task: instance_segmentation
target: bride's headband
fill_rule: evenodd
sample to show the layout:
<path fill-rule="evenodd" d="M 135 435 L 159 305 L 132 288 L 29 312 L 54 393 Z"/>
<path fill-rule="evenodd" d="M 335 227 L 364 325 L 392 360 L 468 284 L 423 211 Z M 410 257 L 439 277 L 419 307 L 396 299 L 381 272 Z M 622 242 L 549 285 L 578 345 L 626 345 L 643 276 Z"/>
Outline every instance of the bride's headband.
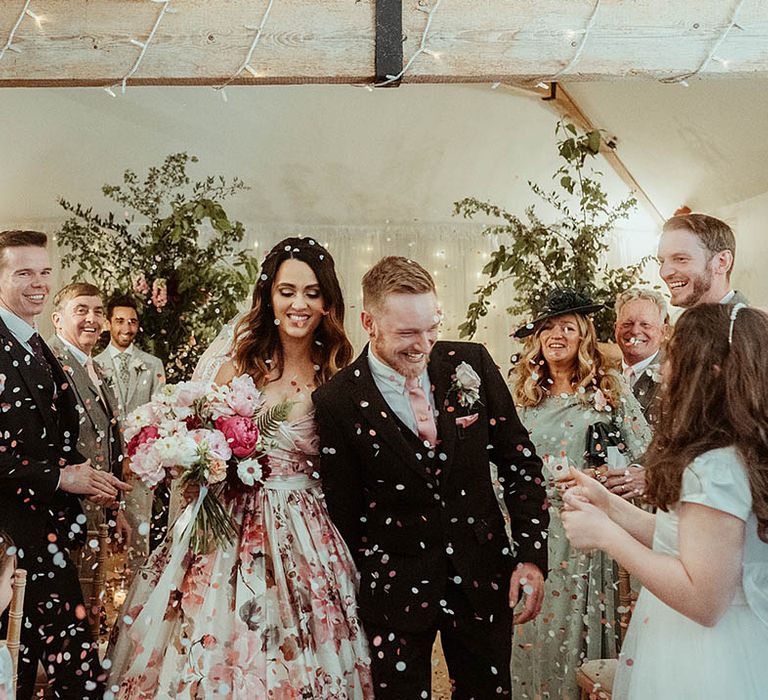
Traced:
<path fill-rule="evenodd" d="M 732 345 L 734 328 L 734 324 L 738 313 L 742 308 L 746 308 L 748 306 L 743 303 L 738 303 L 733 306 L 730 315 L 730 320 L 729 333 L 728 338 L 729 346 Z"/>

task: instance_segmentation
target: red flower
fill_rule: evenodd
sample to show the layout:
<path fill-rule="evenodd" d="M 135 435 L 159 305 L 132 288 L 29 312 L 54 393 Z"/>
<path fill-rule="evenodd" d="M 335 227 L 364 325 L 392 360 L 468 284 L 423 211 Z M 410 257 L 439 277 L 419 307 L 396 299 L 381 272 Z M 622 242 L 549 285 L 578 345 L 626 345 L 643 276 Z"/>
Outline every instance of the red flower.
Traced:
<path fill-rule="evenodd" d="M 233 417 L 222 416 L 215 421 L 216 428 L 223 433 L 234 455 L 239 458 L 246 458 L 253 454 L 255 450 L 260 436 L 258 428 L 255 422 L 250 418 L 242 416 L 231 416 Z"/>
<path fill-rule="evenodd" d="M 130 440 L 127 446 L 127 451 L 129 456 L 133 456 L 141 445 L 154 440 L 160 436 L 158 428 L 153 425 L 150 426 L 146 426 Z"/>

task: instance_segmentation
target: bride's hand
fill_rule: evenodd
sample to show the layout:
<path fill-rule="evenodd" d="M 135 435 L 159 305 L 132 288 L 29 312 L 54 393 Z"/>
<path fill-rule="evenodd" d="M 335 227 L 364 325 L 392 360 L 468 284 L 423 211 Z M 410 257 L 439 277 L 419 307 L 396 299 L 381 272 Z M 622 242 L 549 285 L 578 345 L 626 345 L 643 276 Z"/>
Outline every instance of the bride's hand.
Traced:
<path fill-rule="evenodd" d="M 563 494 L 563 498 L 566 508 L 573 509 L 576 507 L 574 501 L 588 502 L 604 512 L 608 512 L 610 505 L 610 492 L 595 478 L 585 473 L 579 471 L 571 467 L 568 479 L 572 482 L 572 486 Z"/>

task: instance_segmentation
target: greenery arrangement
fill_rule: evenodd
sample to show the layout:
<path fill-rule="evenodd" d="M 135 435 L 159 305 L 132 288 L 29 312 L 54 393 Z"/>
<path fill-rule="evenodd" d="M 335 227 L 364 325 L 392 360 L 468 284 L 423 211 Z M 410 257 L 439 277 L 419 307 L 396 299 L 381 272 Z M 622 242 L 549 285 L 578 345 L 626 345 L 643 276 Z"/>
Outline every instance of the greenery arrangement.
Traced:
<path fill-rule="evenodd" d="M 94 213 L 93 208 L 59 199 L 60 205 L 72 215 L 56 234 L 58 243 L 66 250 L 61 261 L 64 267 L 76 266 L 75 280 L 88 279 L 100 287 L 105 300 L 117 292 L 131 294 L 138 302 L 141 330 L 136 343 L 164 361 L 168 382 L 188 380 L 199 357 L 226 321 L 238 312 L 237 304 L 246 297 L 257 277 L 258 263 L 255 257 L 240 247 L 244 234 L 242 223 L 229 220 L 221 202 L 247 187 L 237 178 L 228 183 L 221 177 L 209 177 L 192 184 L 186 166 L 199 160 L 183 152 L 167 156 L 160 167 L 151 167 L 142 182 L 132 170 L 125 170 L 122 185 L 106 185 L 101 188 L 104 195 L 125 209 L 124 213 L 101 215 Z M 142 225 L 131 226 L 138 215 Z"/>
<path fill-rule="evenodd" d="M 491 295 L 503 284 L 513 284 L 516 301 L 505 311 L 516 317 L 532 318 L 540 314 L 550 291 L 556 288 L 571 287 L 591 297 L 594 301 L 608 303 L 609 307 L 593 316 L 599 339 L 605 341 L 612 339 L 615 318 L 612 303 L 618 293 L 642 282 L 641 271 L 648 257 L 633 266 L 611 269 L 604 262 L 604 254 L 608 249 L 607 235 L 619 220 L 626 219 L 636 204 L 636 199 L 631 196 L 615 205 L 610 204 L 600 182 L 601 173 L 588 165 L 588 161 L 599 153 L 601 138 L 599 130 L 580 134 L 572 123 L 560 121 L 556 127 L 558 153 L 563 162 L 553 176 L 560 190 L 546 191 L 536 183 L 528 183 L 534 194 L 553 208 L 559 216 L 557 221 L 547 224 L 538 217 L 533 205 L 526 209 L 523 219 L 493 204 L 468 197 L 454 204 L 454 213 L 471 219 L 479 213 L 502 220 L 483 229 L 483 235 L 499 235 L 504 241 L 493 253 L 483 272 L 489 279 L 476 290 L 476 299 L 469 305 L 466 319 L 459 327 L 461 337 L 472 337 L 477 330 L 479 320 L 489 312 Z"/>

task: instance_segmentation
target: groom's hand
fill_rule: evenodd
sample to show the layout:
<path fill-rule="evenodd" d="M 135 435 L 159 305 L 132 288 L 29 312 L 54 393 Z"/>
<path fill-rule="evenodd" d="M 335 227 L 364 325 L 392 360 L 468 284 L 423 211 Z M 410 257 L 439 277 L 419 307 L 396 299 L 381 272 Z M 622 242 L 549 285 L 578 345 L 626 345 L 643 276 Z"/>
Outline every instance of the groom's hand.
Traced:
<path fill-rule="evenodd" d="M 513 625 L 522 624 L 535 618 L 540 612 L 544 596 L 544 578 L 540 569 L 532 563 L 522 563 L 517 565 L 510 579 L 509 598 L 510 608 L 514 608 L 519 601 L 521 590 L 524 595 L 524 608 L 513 617 Z"/>

